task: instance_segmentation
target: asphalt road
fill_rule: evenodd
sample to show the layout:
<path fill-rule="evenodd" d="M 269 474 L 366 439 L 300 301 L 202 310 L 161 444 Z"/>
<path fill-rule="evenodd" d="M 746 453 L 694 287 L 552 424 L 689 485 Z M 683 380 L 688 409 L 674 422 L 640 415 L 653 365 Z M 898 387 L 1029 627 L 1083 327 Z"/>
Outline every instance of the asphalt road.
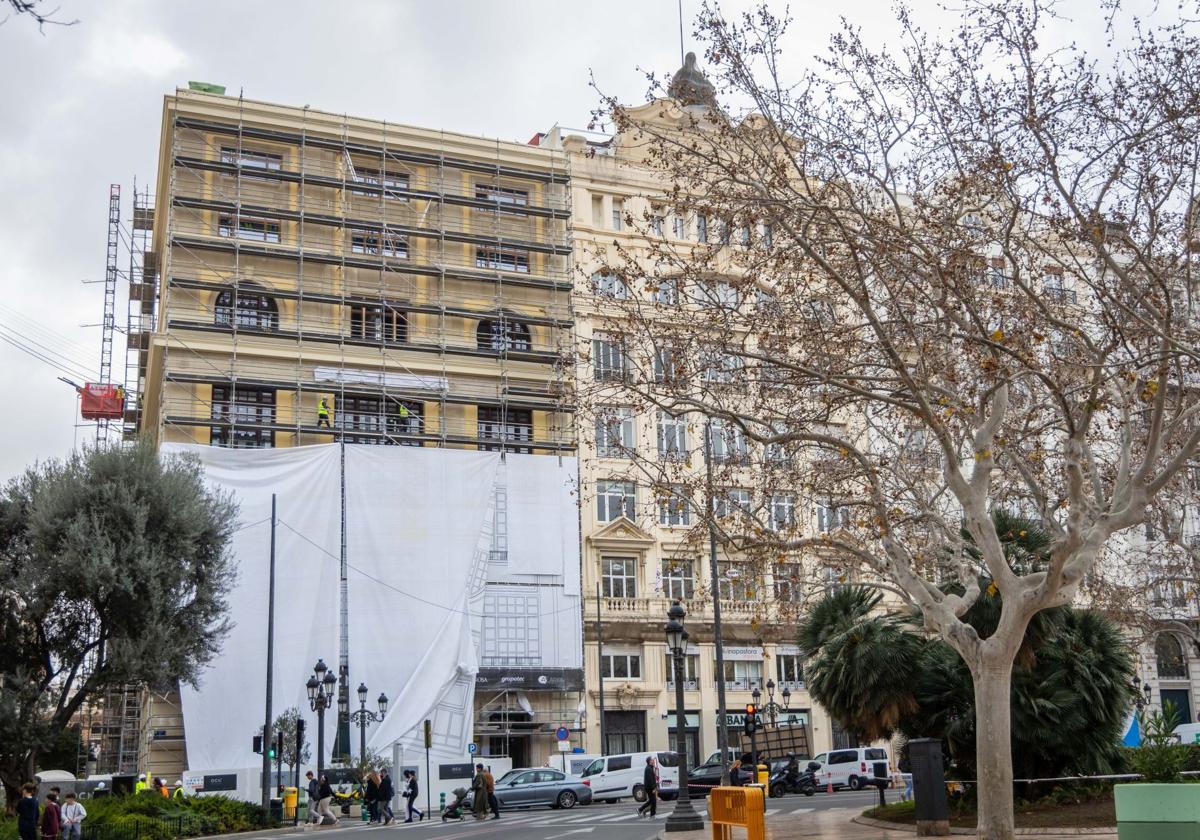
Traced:
<path fill-rule="evenodd" d="M 674 802 L 660 802 L 656 819 L 639 818 L 636 813 L 638 804 L 628 799 L 615 804 L 596 804 L 563 811 L 544 808 L 504 811 L 500 820 L 476 821 L 472 819 L 442 823 L 439 817 L 419 823 L 397 823 L 391 826 L 367 826 L 345 819 L 343 826 L 305 832 L 322 840 L 347 840 L 350 833 L 360 834 L 366 840 L 398 840 L 466 840 L 473 837 L 482 840 L 624 840 L 646 840 L 656 837 L 674 806 Z M 874 791 L 845 792 L 831 794 L 819 793 L 812 797 L 793 795 L 767 800 L 767 818 L 803 819 L 803 814 L 834 809 L 845 810 L 846 820 L 878 801 L 878 794 Z M 706 803 L 702 800 L 693 803 L 697 811 L 704 815 Z M 896 791 L 888 791 L 888 801 L 896 801 Z"/>

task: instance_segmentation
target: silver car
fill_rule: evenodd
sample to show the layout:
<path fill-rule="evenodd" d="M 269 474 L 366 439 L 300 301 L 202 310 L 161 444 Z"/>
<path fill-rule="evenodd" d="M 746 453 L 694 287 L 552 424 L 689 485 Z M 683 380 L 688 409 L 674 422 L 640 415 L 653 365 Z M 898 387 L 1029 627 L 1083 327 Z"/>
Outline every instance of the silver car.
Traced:
<path fill-rule="evenodd" d="M 549 768 L 520 768 L 511 770 L 495 782 L 495 793 L 502 809 L 522 807 L 547 806 L 553 808 L 571 808 L 578 804 L 591 804 L 593 791 L 577 777 Z M 473 809 L 473 796 L 468 796 L 464 805 L 466 810 Z"/>

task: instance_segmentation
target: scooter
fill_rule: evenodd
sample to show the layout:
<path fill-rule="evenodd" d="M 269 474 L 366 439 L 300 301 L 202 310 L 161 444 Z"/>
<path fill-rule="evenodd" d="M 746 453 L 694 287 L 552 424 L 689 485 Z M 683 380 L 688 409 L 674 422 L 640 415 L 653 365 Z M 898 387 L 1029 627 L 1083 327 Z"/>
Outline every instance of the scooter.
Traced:
<path fill-rule="evenodd" d="M 805 770 L 789 780 L 786 766 L 781 767 L 771 774 L 768 780 L 768 793 L 770 797 L 775 798 L 781 797 L 788 793 L 801 793 L 806 796 L 814 796 L 817 786 L 815 772 L 820 769 L 821 765 L 815 762 L 810 762 Z"/>

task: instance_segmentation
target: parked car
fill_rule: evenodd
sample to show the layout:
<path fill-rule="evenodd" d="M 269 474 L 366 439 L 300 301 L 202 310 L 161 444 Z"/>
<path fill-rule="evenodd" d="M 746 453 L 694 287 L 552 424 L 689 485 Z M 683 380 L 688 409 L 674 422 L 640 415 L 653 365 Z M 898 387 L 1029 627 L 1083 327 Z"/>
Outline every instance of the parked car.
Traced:
<path fill-rule="evenodd" d="M 629 796 L 640 802 L 646 801 L 646 793 L 643 781 L 647 757 L 656 757 L 659 767 L 660 798 L 669 800 L 677 797 L 678 777 L 678 763 L 677 754 L 673 752 L 641 752 L 629 754 L 612 755 L 595 759 L 582 773 L 582 782 L 590 787 L 595 799 L 602 801 L 615 801 Z"/>
<path fill-rule="evenodd" d="M 813 761 L 822 766 L 815 772 L 819 790 L 827 784 L 827 773 L 832 776 L 832 784 L 835 789 L 846 787 L 856 791 L 869 786 L 885 788 L 891 786 L 890 763 L 886 749 L 877 747 L 861 747 L 852 749 L 836 750 L 815 756 Z"/>
<path fill-rule="evenodd" d="M 689 771 L 688 776 L 688 792 L 690 798 L 703 798 L 707 797 L 712 788 L 720 785 L 723 768 L 719 760 L 717 762 L 707 763 Z M 739 768 L 737 772 L 741 784 L 746 785 L 753 783 L 753 775 L 750 770 Z"/>
<path fill-rule="evenodd" d="M 578 804 L 591 804 L 594 792 L 579 778 L 550 768 L 521 768 L 511 770 L 495 782 L 495 794 L 502 808 L 532 807 L 571 808 Z M 464 808 L 469 811 L 473 806 L 473 796 L 469 794 L 464 802 Z"/>

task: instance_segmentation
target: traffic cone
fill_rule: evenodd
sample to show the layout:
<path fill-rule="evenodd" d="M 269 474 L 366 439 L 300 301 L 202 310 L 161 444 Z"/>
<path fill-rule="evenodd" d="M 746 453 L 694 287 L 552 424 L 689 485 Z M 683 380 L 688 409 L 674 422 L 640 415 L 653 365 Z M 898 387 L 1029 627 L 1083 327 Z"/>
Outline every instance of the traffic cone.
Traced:
<path fill-rule="evenodd" d="M 831 794 L 834 792 L 832 782 L 832 773 L 827 771 L 827 780 L 826 793 Z"/>

